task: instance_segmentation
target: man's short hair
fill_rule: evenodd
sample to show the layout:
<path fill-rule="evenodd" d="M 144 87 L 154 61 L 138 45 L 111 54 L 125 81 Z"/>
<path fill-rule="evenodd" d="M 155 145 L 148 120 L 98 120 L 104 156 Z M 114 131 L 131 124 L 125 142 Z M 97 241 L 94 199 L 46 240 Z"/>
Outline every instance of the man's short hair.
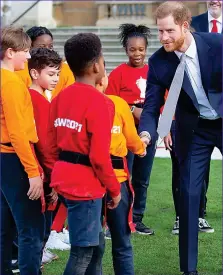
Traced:
<path fill-rule="evenodd" d="M 176 24 L 181 25 L 186 21 L 189 23 L 190 26 L 192 18 L 191 16 L 191 12 L 188 7 L 183 4 L 182 2 L 178 1 L 168 1 L 163 3 L 157 8 L 157 9 L 155 13 L 155 19 L 157 22 L 157 19 L 162 19 L 170 15 L 172 15 Z"/>

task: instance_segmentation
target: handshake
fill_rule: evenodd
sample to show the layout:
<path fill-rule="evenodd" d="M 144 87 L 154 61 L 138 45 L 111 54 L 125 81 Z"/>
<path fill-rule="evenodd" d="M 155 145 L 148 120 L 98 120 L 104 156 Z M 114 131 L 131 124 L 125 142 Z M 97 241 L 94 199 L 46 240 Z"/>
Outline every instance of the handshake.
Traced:
<path fill-rule="evenodd" d="M 143 142 L 145 146 L 145 150 L 143 154 L 137 155 L 140 157 L 145 157 L 147 153 L 146 150 L 147 146 L 151 143 L 151 137 L 149 133 L 144 131 L 145 132 L 141 132 L 139 136 L 140 136 L 141 141 Z"/>

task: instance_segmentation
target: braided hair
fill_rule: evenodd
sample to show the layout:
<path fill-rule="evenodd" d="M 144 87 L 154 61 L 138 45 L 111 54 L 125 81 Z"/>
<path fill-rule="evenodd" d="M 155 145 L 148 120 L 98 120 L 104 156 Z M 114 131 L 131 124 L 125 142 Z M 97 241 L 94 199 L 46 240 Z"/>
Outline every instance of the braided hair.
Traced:
<path fill-rule="evenodd" d="M 120 41 L 122 45 L 126 50 L 127 47 L 128 39 L 132 37 L 138 37 L 143 38 L 145 39 L 146 47 L 148 46 L 148 38 L 150 38 L 150 28 L 149 28 L 144 25 L 140 25 L 136 26 L 135 24 L 123 24 L 119 26 L 119 32 L 120 30 L 119 37 Z"/>
<path fill-rule="evenodd" d="M 39 26 L 33 26 L 33 27 L 27 30 L 26 32 L 29 36 L 32 42 L 33 43 L 38 37 L 46 34 L 50 36 L 52 39 L 53 41 L 53 36 L 51 32 L 45 27 Z"/>

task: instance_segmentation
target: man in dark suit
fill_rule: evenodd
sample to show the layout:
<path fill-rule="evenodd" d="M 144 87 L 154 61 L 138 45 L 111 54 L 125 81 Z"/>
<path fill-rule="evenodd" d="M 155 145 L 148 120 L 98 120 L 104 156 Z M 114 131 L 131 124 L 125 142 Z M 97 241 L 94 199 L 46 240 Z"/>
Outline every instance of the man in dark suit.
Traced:
<path fill-rule="evenodd" d="M 222 152 L 222 122 L 223 110 L 221 109 L 222 99 L 222 44 L 223 38 L 222 34 L 194 33 L 189 32 L 191 18 L 191 14 L 187 7 L 181 2 L 168 1 L 160 5 L 156 12 L 156 19 L 159 32 L 159 37 L 163 47 L 153 54 L 149 60 L 149 69 L 145 103 L 140 121 L 139 130 L 141 139 L 148 144 L 155 138 L 157 130 L 162 138 L 169 133 L 173 115 L 176 114 L 176 151 L 180 165 L 180 222 L 179 235 L 180 267 L 184 275 L 197 275 L 198 233 L 198 216 L 201 190 L 210 157 L 215 146 Z M 164 103 L 164 95 L 167 88 L 169 92 L 162 115 L 158 124 L 160 108 Z"/>
<path fill-rule="evenodd" d="M 210 32 L 223 33 L 222 18 L 222 2 L 220 1 L 207 1 L 207 6 L 208 10 L 207 12 L 197 16 L 193 16 L 191 26 L 198 32 Z"/>
<path fill-rule="evenodd" d="M 207 12 L 197 16 L 192 17 L 192 20 L 191 25 L 196 32 L 206 32 L 223 33 L 222 22 L 222 2 L 220 1 L 207 1 Z M 205 221 L 204 217 L 206 213 L 207 202 L 207 198 L 206 194 L 208 189 L 209 184 L 209 180 L 210 164 L 209 164 L 206 175 L 204 183 L 204 187 L 201 196 L 201 205 L 200 209 L 201 209 L 200 214 L 201 216 L 199 220 L 199 227 L 201 231 L 206 232 L 210 232 L 211 226 Z"/>

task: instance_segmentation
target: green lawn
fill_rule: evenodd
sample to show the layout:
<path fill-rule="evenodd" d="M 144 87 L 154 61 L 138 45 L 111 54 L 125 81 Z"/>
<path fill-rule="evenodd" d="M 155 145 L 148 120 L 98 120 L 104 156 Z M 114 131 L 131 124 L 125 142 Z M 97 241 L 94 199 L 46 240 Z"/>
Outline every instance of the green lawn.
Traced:
<path fill-rule="evenodd" d="M 180 274 L 179 270 L 178 249 L 178 237 L 171 235 L 171 231 L 175 217 L 174 212 L 171 191 L 171 166 L 170 159 L 160 159 L 156 158 L 154 163 L 148 195 L 147 209 L 144 220 L 145 224 L 150 225 L 155 231 L 155 236 L 143 236 L 135 234 L 132 235 L 132 241 L 134 249 L 135 275 L 176 275 Z M 215 229 L 215 234 L 210 234 L 199 233 L 199 270 L 201 275 L 218 275 L 222 274 L 222 161 L 212 161 L 211 170 L 210 186 L 208 192 L 208 199 L 207 220 Z M 65 252 L 56 251 L 60 259 L 44 267 L 44 275 L 62 275 L 66 264 L 69 253 Z M 111 253 L 111 241 L 106 240 L 106 251 L 104 256 L 103 267 L 104 275 L 114 275 L 113 271 Z"/>

